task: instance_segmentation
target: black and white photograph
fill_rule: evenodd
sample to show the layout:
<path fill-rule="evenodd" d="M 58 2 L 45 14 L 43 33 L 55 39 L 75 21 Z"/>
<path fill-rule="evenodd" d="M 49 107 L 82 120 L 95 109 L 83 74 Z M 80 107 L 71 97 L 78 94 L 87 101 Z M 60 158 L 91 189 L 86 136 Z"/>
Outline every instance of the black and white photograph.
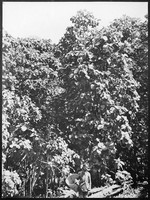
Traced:
<path fill-rule="evenodd" d="M 2 106 L 2 150 L 1 163 L 2 173 L 1 198 L 148 198 L 149 194 L 148 143 L 148 1 L 37 1 L 2 1 Z"/>

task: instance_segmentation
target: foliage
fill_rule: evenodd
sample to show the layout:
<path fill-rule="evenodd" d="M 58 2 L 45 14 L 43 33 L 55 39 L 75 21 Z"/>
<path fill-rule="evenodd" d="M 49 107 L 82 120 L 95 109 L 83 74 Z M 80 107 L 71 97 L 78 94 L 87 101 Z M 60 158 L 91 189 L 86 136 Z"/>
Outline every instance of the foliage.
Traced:
<path fill-rule="evenodd" d="M 125 16 L 122 20 L 120 19 L 116 20 L 112 25 L 112 27 L 117 29 L 121 29 L 123 34 L 128 29 L 128 35 L 125 41 L 128 46 L 126 51 L 130 57 L 134 60 L 134 64 L 132 68 L 131 68 L 133 75 L 135 79 L 139 84 L 137 91 L 140 97 L 140 99 L 138 103 L 139 107 L 138 111 L 134 118 L 128 114 L 127 117 L 133 130 L 131 138 L 133 142 L 133 147 L 129 150 L 123 147 L 118 146 L 118 153 L 125 162 L 125 166 L 131 173 L 134 178 L 134 182 L 136 183 L 138 179 L 144 180 L 147 179 L 148 171 L 147 167 L 148 165 L 147 161 L 148 161 L 148 122 L 148 75 L 147 77 L 148 71 L 148 45 L 147 41 L 148 37 L 148 30 L 147 19 L 143 22 L 137 19 L 133 19 Z"/>
<path fill-rule="evenodd" d="M 70 172 L 78 171 L 82 163 L 86 160 L 90 165 L 93 185 L 98 186 L 108 184 L 113 184 L 116 176 L 125 178 L 122 172 L 126 172 L 131 175 L 135 183 L 139 179 L 147 179 L 148 173 L 148 88 L 148 33 L 147 18 L 144 23 L 139 20 L 125 16 L 119 19 L 115 19 L 109 26 L 99 30 L 98 26 L 99 22 L 92 14 L 85 10 L 77 12 L 77 15 L 71 18 L 72 26 L 66 28 L 66 32 L 58 44 L 52 44 L 50 40 L 27 38 L 19 38 L 15 39 L 5 32 L 3 33 L 2 62 L 3 66 L 2 83 L 3 106 L 2 113 L 2 138 L 3 196 L 15 196 L 18 192 L 18 188 L 17 183 L 22 188 L 19 195 L 31 196 L 35 188 L 39 185 L 41 190 L 46 191 L 49 184 L 52 190 L 55 186 L 59 187 L 59 179 L 66 176 Z"/>
<path fill-rule="evenodd" d="M 99 161 L 99 167 L 104 168 L 106 163 L 107 168 L 114 166 L 114 160 L 116 157 L 115 150 L 118 144 L 125 146 L 129 149 L 133 146 L 133 142 L 131 138 L 133 134 L 133 131 L 127 115 L 127 114 L 134 120 L 139 107 L 138 102 L 140 98 L 137 90 L 140 85 L 134 78 L 132 71 L 132 69 L 136 64 L 134 59 L 128 54 L 127 50 L 129 45 L 123 34 L 123 30 L 116 25 L 118 29 L 112 25 L 108 28 L 99 31 L 95 28 L 97 24 L 95 19 L 95 26 L 93 27 L 91 22 L 86 23 L 87 18 L 94 20 L 94 17 L 87 13 L 78 12 L 76 17 L 72 17 L 73 26 L 68 28 L 66 33 L 57 46 L 57 51 L 62 52 L 60 56 L 60 60 L 62 63 L 58 75 L 63 81 L 62 86 L 65 90 L 59 99 L 59 109 L 57 109 L 59 125 L 60 128 L 65 135 L 64 136 L 70 144 L 71 148 L 75 149 L 79 155 L 82 155 L 82 159 L 88 159 L 91 155 L 91 163 L 93 163 L 93 159 L 92 155 L 96 153 Z M 98 147 L 101 143 L 106 146 L 108 151 L 105 151 L 104 156 L 101 155 L 102 150 Z M 113 22 L 117 24 L 117 23 L 121 26 L 124 19 L 120 22 Z M 127 22 L 129 19 L 124 18 Z M 81 23 L 82 19 L 84 23 Z M 100 143 L 97 142 L 98 139 Z"/>
<path fill-rule="evenodd" d="M 60 132 L 55 127 L 53 116 L 53 110 L 51 106 L 54 97 L 62 92 L 58 82 L 56 68 L 59 67 L 59 61 L 53 57 L 52 50 L 52 44 L 51 46 L 47 40 L 38 41 L 33 39 L 14 39 L 6 33 L 4 33 L 3 38 L 3 92 L 3 117 L 2 115 L 3 123 L 3 160 L 4 168 L 8 169 L 16 170 L 20 176 L 22 181 L 22 186 L 24 183 L 24 179 L 26 179 L 25 185 L 29 185 L 30 179 L 32 179 L 30 187 L 30 194 L 37 180 L 44 169 L 39 161 L 43 161 L 47 162 L 47 156 L 54 151 L 53 160 L 58 166 L 59 162 L 58 157 L 64 156 L 61 164 L 68 164 L 73 151 L 67 149 L 67 144 L 65 144 L 61 138 L 58 138 L 56 132 Z M 49 146 L 53 143 L 53 147 Z M 54 141 L 58 142 L 55 145 Z"/>
<path fill-rule="evenodd" d="M 117 179 L 120 183 L 124 183 L 123 182 L 131 180 L 132 178 L 130 173 L 124 170 L 123 171 L 119 170 L 116 172 L 115 179 L 116 177 L 116 181 Z"/>
<path fill-rule="evenodd" d="M 20 178 L 16 172 L 17 171 L 12 171 L 10 172 L 9 170 L 5 170 L 5 168 L 2 175 L 2 190 L 3 192 L 2 196 L 3 198 L 8 196 L 12 197 L 18 194 L 19 193 L 18 189 L 18 185 L 19 186 L 21 185 L 21 181 Z"/>

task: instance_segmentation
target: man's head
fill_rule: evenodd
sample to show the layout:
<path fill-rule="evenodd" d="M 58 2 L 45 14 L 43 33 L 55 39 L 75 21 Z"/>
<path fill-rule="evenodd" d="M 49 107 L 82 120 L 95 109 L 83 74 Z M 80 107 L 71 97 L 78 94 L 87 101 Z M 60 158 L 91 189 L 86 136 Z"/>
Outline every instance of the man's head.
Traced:
<path fill-rule="evenodd" d="M 82 167 L 82 170 L 85 171 L 89 171 L 89 167 L 87 163 L 84 163 Z"/>

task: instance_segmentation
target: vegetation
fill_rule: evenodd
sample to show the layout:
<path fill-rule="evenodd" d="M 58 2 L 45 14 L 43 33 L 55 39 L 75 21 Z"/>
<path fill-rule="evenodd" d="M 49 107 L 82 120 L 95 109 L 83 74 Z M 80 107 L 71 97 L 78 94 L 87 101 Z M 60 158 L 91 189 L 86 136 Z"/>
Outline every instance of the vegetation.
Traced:
<path fill-rule="evenodd" d="M 49 188 L 54 194 L 60 186 L 64 186 L 64 178 L 71 172 L 77 172 L 84 161 L 88 162 L 91 170 L 92 182 L 93 187 L 98 187 L 106 185 L 110 185 L 116 182 L 121 184 L 127 180 L 132 178 L 135 187 L 139 181 L 148 180 L 148 67 L 148 22 L 146 17 L 144 22 L 127 16 L 115 20 L 107 27 L 100 29 L 98 28 L 99 20 L 94 18 L 92 14 L 87 11 L 79 11 L 76 16 L 71 18 L 72 26 L 68 27 L 65 34 L 60 40 L 58 44 L 53 44 L 50 40 L 27 38 L 14 38 L 4 31 L 3 35 L 2 60 L 3 64 L 2 85 L 3 104 L 2 115 L 2 187 L 3 197 L 28 196 L 32 197 L 41 194 L 45 194 L 48 198 Z"/>

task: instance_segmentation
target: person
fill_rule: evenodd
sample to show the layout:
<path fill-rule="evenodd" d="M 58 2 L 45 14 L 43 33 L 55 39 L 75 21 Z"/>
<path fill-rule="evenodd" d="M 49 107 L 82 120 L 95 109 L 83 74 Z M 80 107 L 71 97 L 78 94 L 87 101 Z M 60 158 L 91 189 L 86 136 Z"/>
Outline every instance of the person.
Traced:
<path fill-rule="evenodd" d="M 87 163 L 84 163 L 81 171 L 78 172 L 79 177 L 80 178 L 76 179 L 75 183 L 78 185 L 78 194 L 79 198 L 87 198 L 88 194 L 91 189 L 91 176 L 89 172 L 87 171 L 89 170 L 88 165 Z"/>

